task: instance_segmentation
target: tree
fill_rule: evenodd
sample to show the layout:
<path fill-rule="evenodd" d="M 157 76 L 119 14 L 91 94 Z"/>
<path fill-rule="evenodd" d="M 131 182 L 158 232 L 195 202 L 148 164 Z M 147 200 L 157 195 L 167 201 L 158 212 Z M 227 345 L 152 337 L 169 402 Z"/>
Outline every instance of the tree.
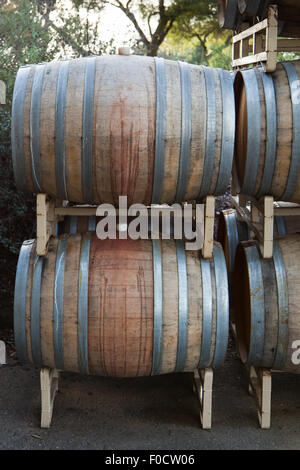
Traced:
<path fill-rule="evenodd" d="M 104 3 L 112 5 L 121 10 L 131 22 L 137 31 L 139 38 L 137 46 L 141 51 L 140 44 L 148 56 L 156 56 L 161 45 L 174 25 L 175 21 L 188 14 L 195 13 L 203 1 L 187 0 L 156 0 L 152 1 L 130 0 L 104 0 Z M 138 19 L 138 12 L 141 16 L 142 22 Z"/>
<path fill-rule="evenodd" d="M 200 63 L 213 66 L 221 66 L 229 69 L 231 65 L 231 60 L 229 46 L 231 45 L 232 36 L 231 32 L 220 29 L 217 14 L 217 0 L 198 1 L 198 7 L 193 10 L 177 18 L 170 33 L 169 42 L 173 46 L 185 40 L 186 44 L 193 45 L 193 53 L 189 60 L 195 63 Z"/>
<path fill-rule="evenodd" d="M 15 185 L 13 174 L 11 158 L 10 131 L 10 118 L 13 89 L 16 72 L 21 65 L 48 61 L 65 56 L 74 57 L 91 54 L 102 54 L 105 50 L 109 52 L 113 50 L 112 44 L 101 41 L 101 32 L 99 26 L 100 17 L 103 7 L 101 2 L 88 0 L 69 0 L 69 2 L 58 0 L 43 1 L 39 0 L 0 1 L 0 79 L 6 83 L 7 89 L 7 105 L 0 107 L 0 215 L 1 219 L 0 230 L 0 263 L 1 267 L 0 284 L 1 311 L 8 309 L 11 313 L 11 306 L 16 265 L 18 253 L 21 245 L 24 240 L 35 237 L 35 199 L 33 195 L 18 191 Z"/>

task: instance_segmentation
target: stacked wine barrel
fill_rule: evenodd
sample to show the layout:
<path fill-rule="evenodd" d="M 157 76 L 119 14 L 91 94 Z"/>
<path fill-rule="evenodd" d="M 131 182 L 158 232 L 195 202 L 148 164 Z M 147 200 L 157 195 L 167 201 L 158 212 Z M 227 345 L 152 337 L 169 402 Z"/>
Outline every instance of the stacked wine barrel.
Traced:
<path fill-rule="evenodd" d="M 36 193 L 43 192 L 54 198 L 82 204 L 111 203 L 118 207 L 119 196 L 128 196 L 128 203 L 160 204 L 198 200 L 225 192 L 230 181 L 234 148 L 235 124 L 235 106 L 232 74 L 227 71 L 156 58 L 132 56 L 108 56 L 61 61 L 21 67 L 17 75 L 14 92 L 12 115 L 12 149 L 15 178 L 18 189 Z M 18 263 L 15 288 L 14 321 L 17 356 L 36 365 L 88 374 L 127 377 L 154 375 L 222 365 L 226 353 L 228 334 L 228 286 L 226 264 L 221 244 L 215 243 L 212 260 L 203 259 L 198 252 L 185 251 L 182 240 L 99 240 L 95 233 L 97 220 L 93 217 L 72 217 L 57 225 L 57 235 L 50 239 L 47 256 L 37 257 L 35 240 L 24 241 Z"/>
<path fill-rule="evenodd" d="M 261 20 L 267 17 L 269 5 L 278 5 L 278 19 L 279 17 L 278 32 L 281 37 L 289 37 L 300 38 L 300 5 L 298 0 L 218 0 L 218 7 L 219 23 L 222 28 L 238 31 L 239 33 L 241 24 L 244 22 L 251 24 L 257 18 Z"/>
<path fill-rule="evenodd" d="M 234 210 L 227 210 L 222 214 L 217 238 L 223 245 L 233 294 L 234 316 L 236 324 L 238 344 L 241 359 L 250 366 L 263 367 L 299 373 L 300 367 L 293 360 L 293 343 L 300 339 L 299 275 L 300 217 L 276 217 L 274 223 L 274 243 L 272 259 L 263 259 L 260 253 L 258 241 L 249 241 L 250 235 L 246 224 L 238 220 Z M 275 200 L 300 203 L 300 118 L 299 97 L 300 61 L 279 62 L 275 73 L 265 73 L 261 66 L 239 71 L 235 74 L 236 130 L 235 158 L 234 162 L 237 190 L 242 194 L 258 200 L 264 196 L 273 196 Z M 279 36 L 300 38 L 300 2 L 296 0 L 219 0 L 219 22 L 222 27 L 238 31 L 242 22 L 253 23 L 255 18 L 261 20 L 267 17 L 269 4 L 278 4 Z"/>

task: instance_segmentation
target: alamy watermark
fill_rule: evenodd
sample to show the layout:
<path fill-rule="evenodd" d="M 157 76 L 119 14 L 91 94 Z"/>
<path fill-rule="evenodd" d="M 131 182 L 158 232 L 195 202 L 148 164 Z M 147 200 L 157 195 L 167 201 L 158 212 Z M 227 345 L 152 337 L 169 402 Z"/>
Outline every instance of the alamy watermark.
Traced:
<path fill-rule="evenodd" d="M 143 239 L 166 239 L 185 240 L 185 246 L 186 250 L 198 250 L 202 248 L 204 235 L 204 204 L 198 204 L 194 205 L 188 204 L 183 205 L 176 203 L 171 206 L 161 206 L 151 205 L 150 208 L 142 204 L 134 204 L 128 207 L 126 196 L 120 196 L 118 210 L 111 204 L 103 204 L 97 207 L 96 215 L 102 219 L 97 223 L 96 231 L 98 238 L 102 240 L 109 239 L 125 239 L 130 238 L 134 240 Z"/>
<path fill-rule="evenodd" d="M 292 343 L 292 349 L 295 350 L 292 355 L 291 361 L 293 365 L 300 365 L 300 340 L 297 340 Z"/>

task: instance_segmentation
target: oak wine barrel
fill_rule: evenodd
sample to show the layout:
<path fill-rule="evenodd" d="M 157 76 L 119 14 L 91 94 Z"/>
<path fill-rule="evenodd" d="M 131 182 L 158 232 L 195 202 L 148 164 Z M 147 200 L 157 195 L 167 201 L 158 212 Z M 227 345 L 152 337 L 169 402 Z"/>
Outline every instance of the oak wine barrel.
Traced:
<path fill-rule="evenodd" d="M 228 289 L 226 265 L 221 244 L 215 243 L 213 259 L 208 260 L 201 258 L 198 251 L 185 251 L 182 241 L 138 240 L 100 240 L 92 233 L 67 235 L 50 239 L 47 257 L 36 257 L 36 244 L 34 240 L 24 242 L 20 254 L 16 276 L 14 310 L 14 322 L 15 340 L 18 358 L 24 362 L 33 362 L 37 367 L 45 366 L 84 374 L 126 377 L 146 376 L 191 371 L 198 367 L 216 367 L 222 365 L 226 354 L 228 335 Z"/>
<path fill-rule="evenodd" d="M 238 0 L 218 0 L 218 15 L 219 23 L 220 27 L 226 29 L 234 30 L 236 29 L 241 18 L 238 7 Z"/>
<path fill-rule="evenodd" d="M 295 341 L 299 342 L 300 334 L 300 317 L 299 313 L 300 297 L 299 281 L 300 259 L 300 238 L 298 234 L 278 238 L 274 243 L 274 254 L 272 259 L 264 259 L 260 256 L 259 249 L 255 241 L 249 242 L 242 242 L 239 246 L 237 252 L 234 275 L 234 305 L 239 353 L 243 362 L 251 366 L 262 367 L 296 373 L 300 373 L 300 366 L 294 363 L 292 359 L 295 352 Z"/>
<path fill-rule="evenodd" d="M 220 217 L 217 235 L 217 241 L 221 244 L 223 248 L 230 280 L 233 274 L 236 253 L 239 243 L 243 241 L 247 241 L 251 239 L 249 227 L 246 222 L 239 220 L 235 209 L 222 210 Z M 275 216 L 274 221 L 274 236 L 278 237 L 290 234 L 300 233 L 300 216 Z"/>
<path fill-rule="evenodd" d="M 299 78 L 300 66 L 300 61 L 280 62 L 275 72 L 266 74 L 262 69 L 251 69 L 236 73 L 235 84 L 237 127 L 236 134 L 235 166 L 241 193 L 258 198 L 265 195 L 271 195 L 277 200 L 300 203 L 300 135 L 298 131 L 300 124 L 299 94 L 297 86 Z"/>
<path fill-rule="evenodd" d="M 238 0 L 238 8 L 240 14 L 246 16 L 248 21 L 252 21 L 256 18 L 263 19 L 267 17 L 269 5 L 274 4 L 278 5 L 279 35 L 286 37 L 300 37 L 300 28 L 299 24 L 300 20 L 300 5 L 298 0 Z"/>
<path fill-rule="evenodd" d="M 236 251 L 238 246 L 241 241 L 246 241 L 250 239 L 250 234 L 249 229 L 247 223 L 239 220 L 236 213 L 236 210 L 232 209 L 222 210 L 220 217 L 218 228 L 217 237 L 217 241 L 220 242 L 223 248 L 228 272 L 230 280 L 233 273 Z"/>
<path fill-rule="evenodd" d="M 224 193 L 230 179 L 234 147 L 235 123 L 233 84 L 231 73 L 227 71 L 150 57 L 117 55 L 76 59 L 25 66 L 19 69 L 15 83 L 12 114 L 12 150 L 15 179 L 18 188 L 36 193 L 43 192 L 53 197 L 78 203 L 111 203 L 118 206 L 120 196 L 128 196 L 128 203 L 156 204 L 188 201 Z"/>

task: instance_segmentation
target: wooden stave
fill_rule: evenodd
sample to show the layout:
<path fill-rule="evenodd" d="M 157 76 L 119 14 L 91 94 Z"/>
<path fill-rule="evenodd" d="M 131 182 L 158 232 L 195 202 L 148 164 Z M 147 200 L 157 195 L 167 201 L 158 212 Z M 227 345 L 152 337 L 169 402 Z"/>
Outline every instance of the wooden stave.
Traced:
<path fill-rule="evenodd" d="M 279 63 L 276 72 L 268 75 L 268 81 L 272 80 L 274 89 L 273 93 L 276 101 L 273 105 L 277 108 L 276 121 L 272 124 L 275 129 L 275 140 L 273 131 L 267 131 L 264 111 L 266 104 L 263 92 L 259 96 L 257 91 L 252 91 L 251 101 L 244 96 L 245 91 L 250 96 L 250 87 L 248 91 L 244 77 L 248 74 L 253 87 L 256 82 L 259 87 L 264 87 L 262 79 L 266 74 L 260 70 L 250 70 L 237 73 L 235 83 L 237 121 L 238 123 L 236 137 L 235 162 L 237 166 L 239 183 L 243 193 L 256 197 L 260 197 L 264 195 L 272 195 L 277 200 L 284 200 L 288 202 L 300 202 L 299 174 L 297 154 L 299 143 L 299 138 L 293 139 L 293 133 L 297 136 L 297 123 L 299 119 L 298 112 L 293 112 L 290 87 L 293 82 L 292 75 L 288 79 L 288 73 L 291 74 L 290 69 L 294 71 L 294 75 L 299 76 L 300 66 L 299 60 L 286 63 Z M 255 152 L 253 152 L 253 159 L 257 165 L 254 172 L 250 159 L 246 157 L 247 143 L 251 130 L 251 126 L 247 126 L 247 119 L 251 122 L 251 114 L 256 116 L 255 124 L 261 118 L 260 131 L 255 132 L 251 143 L 256 142 Z M 276 157 L 274 159 L 273 148 L 270 149 L 270 162 L 273 167 L 268 166 L 269 170 L 268 184 L 262 189 L 262 180 L 265 176 L 266 141 L 268 146 L 275 147 Z M 266 101 L 270 109 L 266 108 L 269 117 L 274 117 L 272 102 Z M 263 132 L 268 132 L 268 139 L 263 138 Z M 297 171 L 289 171 L 291 164 Z M 247 165 L 251 163 L 252 171 Z M 244 183 L 247 174 L 247 184 Z"/>
<path fill-rule="evenodd" d="M 89 162 L 87 149 L 83 155 L 83 148 L 89 148 L 87 142 L 91 137 L 89 126 L 84 135 L 84 131 L 88 125 L 78 111 L 92 106 L 83 93 L 86 87 L 79 85 L 85 81 L 89 64 L 96 60 L 95 71 L 95 78 L 99 72 L 99 67 L 111 67 L 111 57 L 101 62 L 101 58 L 89 58 L 26 67 L 26 86 L 20 82 L 22 69 L 18 73 L 15 85 L 15 90 L 21 87 L 28 97 L 24 112 L 20 111 L 16 92 L 13 101 L 13 128 L 17 127 L 12 136 L 13 146 L 13 159 L 16 178 L 18 187 L 34 192 L 42 191 L 55 197 L 59 193 L 61 198 L 76 202 L 95 203 L 107 202 L 117 204 L 117 194 L 112 195 L 113 190 L 104 175 L 111 171 L 109 167 L 95 168 L 95 152 L 98 152 L 97 129 L 93 131 L 93 140 L 94 146 L 93 161 Z M 149 163 L 138 162 L 141 166 L 140 175 L 144 174 L 139 181 L 140 186 L 144 185 L 143 193 L 131 194 L 128 187 L 119 188 L 131 198 L 131 202 L 151 203 L 166 202 L 173 203 L 176 199 L 176 194 L 170 188 L 178 185 L 178 173 L 170 174 L 166 170 L 169 164 L 168 152 L 172 153 L 177 170 L 181 161 L 179 153 L 176 154 L 179 143 L 175 149 L 170 147 L 176 135 L 170 126 L 172 119 L 169 114 L 174 86 L 169 84 L 170 77 L 176 75 L 182 66 L 170 61 L 164 61 L 164 72 L 167 79 L 166 85 L 167 91 L 164 116 L 166 120 L 166 132 L 170 141 L 165 145 L 164 168 L 164 183 L 159 192 L 152 184 L 153 175 L 159 173 L 155 167 L 159 167 L 159 158 L 161 154 L 158 147 L 156 158 L 153 143 L 155 134 L 162 126 L 158 119 L 155 132 L 155 94 L 154 90 L 156 78 L 152 79 L 151 124 L 149 139 L 147 146 L 149 154 Z M 189 106 L 191 110 L 190 119 L 192 123 L 192 138 L 189 150 L 190 171 L 184 185 L 186 190 L 182 189 L 180 199 L 185 200 L 197 199 L 200 195 L 200 189 L 201 180 L 205 181 L 207 176 L 203 174 L 203 163 L 207 150 L 205 150 L 205 139 L 198 139 L 198 128 L 202 126 L 205 138 L 205 130 L 206 122 L 199 118 L 200 114 L 198 108 L 206 95 L 206 87 L 205 68 L 188 65 L 187 69 L 191 79 L 192 92 L 205 94 L 199 101 L 193 99 Z M 225 136 L 224 142 L 231 141 L 232 150 L 223 155 L 219 153 L 222 149 L 221 141 L 222 129 L 218 130 L 217 141 L 221 149 L 215 148 L 213 162 L 215 177 L 207 191 L 201 197 L 211 194 L 220 194 L 229 180 L 231 169 L 233 148 L 234 130 L 225 127 L 227 119 L 219 124 L 231 135 Z M 40 139 L 37 133 L 39 120 L 35 119 L 35 126 L 30 126 L 26 130 L 20 119 L 17 123 L 18 111 L 26 117 L 25 123 L 31 122 L 35 114 L 30 112 L 30 103 L 39 101 L 36 113 L 40 108 Z M 133 61 L 137 69 L 145 70 L 147 63 L 151 69 L 151 74 L 155 75 L 155 60 L 149 58 L 140 65 L 140 59 L 133 56 L 122 59 Z M 38 100 L 31 96 L 32 84 L 36 82 L 35 76 L 42 67 L 43 73 L 39 76 L 42 80 L 34 90 L 42 89 L 42 95 Z M 228 112 L 234 115 L 234 100 L 233 93 L 228 88 L 225 92 L 226 110 L 228 106 L 228 99 L 230 108 Z M 223 174 L 218 184 L 215 180 L 222 164 L 225 169 L 225 180 L 223 184 Z M 225 78 L 215 78 L 218 92 L 222 97 L 221 87 Z M 37 184 L 34 180 L 35 169 L 33 162 L 38 164 L 40 174 Z M 218 69 L 215 73 L 216 77 L 222 76 L 229 80 L 229 73 Z M 222 115 L 223 103 L 217 102 L 216 116 Z M 87 185 L 88 176 L 91 172 L 91 166 L 94 172 L 93 184 Z M 99 84 L 93 100 L 95 104 L 94 113 L 98 108 L 97 97 L 99 93 Z M 65 108 L 66 112 L 65 126 L 60 126 L 56 123 L 64 122 L 61 116 Z M 17 150 L 22 143 L 26 154 L 23 158 Z M 77 107 L 72 108 L 71 91 L 76 97 Z M 55 129 L 67 139 L 55 139 Z M 17 175 L 24 174 L 24 167 L 27 175 L 26 182 Z M 60 72 L 62 68 L 68 75 L 68 86 L 66 89 L 66 76 Z M 98 180 L 102 183 L 103 189 L 99 192 L 97 185 Z M 76 127 L 76 135 L 72 135 L 71 125 Z M 53 139 L 44 137 L 48 130 Z M 81 168 L 87 168 L 85 177 L 81 172 Z M 207 107 L 208 103 L 203 102 L 200 108 Z M 20 133 L 23 129 L 25 133 L 23 141 Z M 87 187 L 91 187 L 92 195 L 88 194 Z M 94 126 L 98 124 L 97 117 L 94 117 Z M 40 149 L 40 160 L 35 154 Z M 77 67 L 80 74 L 75 79 Z M 52 101 L 48 111 L 48 99 Z M 82 111 L 84 116 L 90 114 Z M 56 95 L 58 102 L 55 108 Z M 179 75 L 176 82 L 181 81 Z M 74 112 L 75 119 L 71 120 Z M 82 144 L 82 151 L 78 150 Z M 59 155 L 66 155 L 60 159 Z M 126 65 L 123 61 L 123 70 Z M 36 145 L 39 140 L 41 145 Z M 220 161 L 221 155 L 224 161 Z M 23 168 L 21 173 L 19 166 Z M 64 95 L 63 89 L 67 90 Z M 179 127 L 176 132 L 180 132 Z M 36 135 L 32 136 L 33 131 Z M 207 114 L 202 112 L 203 116 Z"/>
<path fill-rule="evenodd" d="M 298 340 L 300 330 L 297 319 L 297 314 L 299 289 L 297 287 L 297 265 L 295 268 L 295 260 L 300 247 L 300 238 L 298 234 L 278 238 L 274 243 L 274 258 L 270 260 L 260 258 L 257 242 L 244 242 L 239 245 L 236 261 L 235 272 L 235 281 L 238 287 L 235 292 L 235 313 L 238 341 L 238 346 L 242 361 L 250 366 L 269 368 L 294 373 L 300 373 L 299 365 L 293 363 L 292 356 L 295 351 L 294 342 Z M 246 284 L 251 286 L 249 279 L 254 279 L 255 269 L 259 269 L 261 273 L 259 285 L 252 297 L 258 299 L 260 304 L 256 311 L 260 312 L 259 320 L 251 317 L 254 312 L 254 304 L 251 309 L 250 293 L 242 289 L 242 281 L 238 281 L 245 275 L 247 279 Z M 243 315 L 241 311 L 242 300 L 238 298 L 238 293 L 242 290 L 243 297 Z M 249 350 L 253 350 L 257 353 L 249 358 Z M 271 277 L 265 277 L 268 270 Z M 252 257 L 255 252 L 256 259 Z M 247 255 L 248 262 L 244 260 Z M 239 265 L 243 267 L 239 271 Z"/>
<path fill-rule="evenodd" d="M 188 312 L 188 321 L 183 318 L 181 339 L 184 345 L 180 355 L 178 346 L 174 345 L 178 336 L 178 325 L 174 327 L 174 306 L 178 308 L 178 300 L 167 294 L 167 285 L 161 285 L 164 302 L 164 325 L 173 325 L 173 333 L 168 332 L 161 322 L 163 356 L 156 363 L 160 364 L 160 368 L 152 368 L 153 312 L 153 250 L 151 241 L 114 240 L 100 241 L 91 232 L 83 235 L 65 235 L 51 239 L 47 258 L 37 258 L 35 254 L 35 241 L 25 242 L 19 258 L 16 282 L 14 315 L 17 355 L 24 362 L 32 362 L 39 366 L 48 366 L 85 374 L 119 376 L 138 376 L 162 374 L 177 371 L 191 371 L 197 367 L 199 362 L 206 367 L 222 366 L 226 353 L 228 334 L 228 292 L 226 266 L 222 249 L 219 244 L 215 244 L 213 260 L 199 259 L 197 252 L 182 252 L 183 259 L 186 259 L 187 278 L 189 297 L 188 304 L 192 310 Z M 148 281 L 148 304 L 143 306 L 148 312 L 147 320 L 143 327 L 147 345 L 146 352 L 147 360 L 143 360 L 139 366 L 135 363 L 136 351 L 130 350 L 131 344 L 140 344 L 135 328 L 141 321 L 135 312 L 136 304 L 132 312 L 134 319 L 134 333 L 127 351 L 133 361 L 131 366 L 118 365 L 108 356 L 112 344 L 114 348 L 120 348 L 121 340 L 109 344 L 98 328 L 105 328 L 104 317 L 97 317 L 95 307 L 100 305 L 95 293 L 99 292 L 99 275 L 104 276 L 106 266 L 114 265 L 116 270 L 111 278 L 116 280 L 124 264 L 124 253 L 116 248 L 120 242 L 127 255 L 136 256 L 140 247 L 147 251 Z M 164 241 L 156 240 L 152 242 L 160 245 L 162 252 L 161 258 L 163 277 L 169 285 L 178 285 L 179 279 L 173 269 L 166 271 L 168 263 L 165 253 L 169 253 L 172 267 L 177 266 L 179 250 L 174 241 Z M 81 311 L 80 328 L 75 306 L 80 304 L 81 292 L 72 286 L 76 280 L 80 266 L 84 265 L 93 287 L 87 285 L 87 274 L 79 279 L 85 279 L 86 290 L 83 301 L 85 306 L 89 301 L 89 315 Z M 201 318 L 201 298 L 207 298 L 208 285 L 201 287 L 201 266 L 207 263 L 211 277 L 211 291 L 215 298 L 211 300 L 211 310 Z M 97 264 L 97 259 L 102 259 L 103 267 L 92 270 L 90 266 L 87 272 L 87 261 L 81 258 L 83 240 L 88 244 L 89 260 Z M 40 295 L 35 290 L 36 308 L 34 325 L 32 321 L 32 275 L 39 277 Z M 212 335 L 208 338 L 202 339 L 202 320 L 210 324 Z M 116 331 L 123 332 L 109 315 L 107 322 L 115 327 L 106 327 L 106 332 Z M 56 315 L 53 307 L 55 286 L 57 290 L 63 284 L 62 295 L 56 295 Z M 42 265 L 38 273 L 33 266 L 36 261 Z M 178 264 L 181 282 L 185 274 Z M 68 313 L 60 309 L 59 305 L 67 305 Z M 106 344 L 106 351 L 101 351 L 101 342 Z M 119 315 L 120 304 L 114 302 Z M 124 351 L 119 352 L 119 359 L 124 356 Z M 177 356 L 181 357 L 181 365 L 177 363 Z M 135 291 L 128 283 L 128 291 Z M 20 291 L 20 278 L 24 286 Z M 23 297 L 26 286 L 26 303 Z M 25 282 L 26 268 L 29 274 Z M 40 306 L 40 318 L 36 313 Z M 79 358 L 85 357 L 84 361 L 79 362 Z M 49 290 L 50 280 L 53 288 Z M 56 257 L 60 249 L 60 258 Z M 187 336 L 184 342 L 184 330 Z M 56 273 L 59 265 L 60 274 Z M 199 298 L 199 287 L 202 292 Z M 206 350 L 202 349 L 205 342 Z"/>

